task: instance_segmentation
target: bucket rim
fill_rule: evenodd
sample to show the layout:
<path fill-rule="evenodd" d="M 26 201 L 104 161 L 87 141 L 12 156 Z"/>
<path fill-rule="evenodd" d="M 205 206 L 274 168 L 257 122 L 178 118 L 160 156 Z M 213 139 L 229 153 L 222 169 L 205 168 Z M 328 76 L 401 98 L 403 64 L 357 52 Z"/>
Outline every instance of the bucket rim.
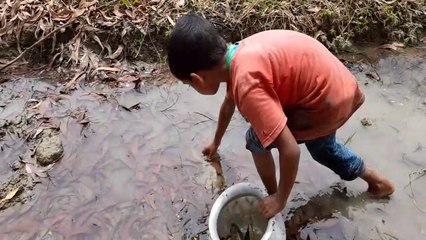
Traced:
<path fill-rule="evenodd" d="M 241 182 L 233 185 L 226 189 L 219 196 L 215 201 L 211 209 L 209 216 L 208 223 L 209 234 L 211 240 L 220 240 L 217 230 L 217 223 L 220 212 L 223 207 L 228 203 L 237 198 L 244 196 L 254 196 L 261 199 L 267 196 L 266 192 L 258 186 L 252 183 L 246 182 Z M 267 227 L 264 234 L 260 240 L 267 240 L 271 237 L 274 227 L 276 223 L 276 217 L 274 216 L 268 220 Z"/>

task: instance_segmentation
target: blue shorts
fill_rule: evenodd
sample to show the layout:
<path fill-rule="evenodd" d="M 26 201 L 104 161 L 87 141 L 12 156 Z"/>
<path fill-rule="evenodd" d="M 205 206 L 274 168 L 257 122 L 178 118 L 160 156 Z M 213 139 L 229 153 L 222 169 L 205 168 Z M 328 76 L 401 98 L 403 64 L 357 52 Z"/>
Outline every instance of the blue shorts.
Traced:
<path fill-rule="evenodd" d="M 302 144 L 304 143 L 314 160 L 327 167 L 340 176 L 341 179 L 349 181 L 357 178 L 364 172 L 365 168 L 364 161 L 357 155 L 341 143 L 337 142 L 336 139 L 335 132 L 333 134 L 315 139 L 297 143 Z M 272 144 L 265 149 L 258 138 L 252 127 L 250 127 L 246 133 L 246 149 L 253 153 L 265 153 L 276 147 Z"/>

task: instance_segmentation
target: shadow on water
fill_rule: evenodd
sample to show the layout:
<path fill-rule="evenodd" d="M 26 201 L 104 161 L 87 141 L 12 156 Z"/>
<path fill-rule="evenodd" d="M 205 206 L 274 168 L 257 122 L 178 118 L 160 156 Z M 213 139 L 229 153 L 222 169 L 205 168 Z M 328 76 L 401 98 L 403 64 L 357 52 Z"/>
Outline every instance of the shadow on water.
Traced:
<path fill-rule="evenodd" d="M 33 79 L 17 79 L 1 85 L 0 108 L 0 121 L 10 121 L 19 116 L 31 99 L 41 100 L 40 106 L 34 108 L 41 120 L 48 122 L 58 128 L 64 147 L 64 156 L 49 172 L 50 178 L 43 178 L 33 191 L 35 196 L 24 203 L 3 210 L 0 214 L 0 239 L 207 239 L 207 220 L 210 208 L 224 185 L 245 181 L 261 184 L 249 152 L 244 149 L 244 135 L 248 125 L 240 115 L 235 115 L 220 148 L 220 166 L 213 167 L 201 156 L 201 150 L 212 138 L 220 105 L 224 92 L 222 87 L 219 96 L 201 96 L 183 85 L 164 86 L 139 93 L 132 89 L 112 89 L 101 85 L 82 87 L 69 95 L 59 93 L 54 86 Z M 424 138 L 425 122 L 424 90 L 416 85 L 424 83 L 426 63 L 419 58 L 407 59 L 389 58 L 378 63 L 378 71 L 384 84 L 368 79 L 363 71 L 357 74 L 368 101 L 338 134 L 339 140 L 354 136 L 348 144 L 365 158 L 367 163 L 391 178 L 396 183 L 397 191 L 389 202 L 369 201 L 361 194 L 366 188 L 359 180 L 347 184 L 348 193 L 338 188 L 328 188 L 338 177 L 312 160 L 303 146 L 298 179 L 284 214 L 288 214 L 289 231 L 301 228 L 299 239 L 323 239 L 331 235 L 351 239 L 376 239 L 378 231 L 395 236 L 399 239 L 422 239 L 426 233 L 424 215 L 412 204 L 412 200 L 403 189 L 411 172 L 424 166 L 424 149 L 417 147 L 426 145 Z M 5 180 L 10 172 L 10 165 L 21 157 L 31 157 L 31 151 L 23 140 L 13 132 L 1 137 L 0 166 L 1 180 Z M 421 189 L 426 181 L 419 179 L 413 187 L 418 204 L 423 203 L 426 195 Z M 371 118 L 373 124 L 369 127 L 362 126 L 359 121 L 365 117 Z M 390 81 L 395 73 L 402 74 L 397 83 Z M 398 69 L 415 65 L 409 74 Z M 319 189 L 330 189 L 323 194 L 318 194 Z M 396 61 L 396 71 L 390 66 Z M 222 171 L 219 179 L 216 168 Z"/>
<path fill-rule="evenodd" d="M 286 225 L 287 239 L 348 239 L 356 239 L 358 232 L 358 228 L 348 219 L 352 219 L 351 211 L 354 209 L 364 209 L 367 204 L 374 203 L 378 203 L 385 204 L 389 202 L 389 199 L 374 199 L 365 192 L 355 195 L 349 194 L 344 182 L 338 182 L 325 190 L 312 197 L 304 204 L 298 207 L 291 209 L 288 214 L 289 218 L 285 223 Z"/>

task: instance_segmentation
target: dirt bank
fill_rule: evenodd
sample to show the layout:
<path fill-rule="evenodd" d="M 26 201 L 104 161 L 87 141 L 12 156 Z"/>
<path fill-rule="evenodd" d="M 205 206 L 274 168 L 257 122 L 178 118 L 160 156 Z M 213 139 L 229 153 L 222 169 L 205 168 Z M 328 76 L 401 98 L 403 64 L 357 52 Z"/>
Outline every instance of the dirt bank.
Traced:
<path fill-rule="evenodd" d="M 67 0 L 61 1 L 39 0 L 7 0 L 0 4 L 0 59 L 4 67 L 12 57 L 22 56 L 18 62 L 43 63 L 43 69 L 55 71 L 74 83 L 82 79 L 92 80 L 98 78 L 102 79 L 139 78 L 147 71 L 143 67 L 135 70 L 131 64 L 138 60 L 149 62 L 163 62 L 167 36 L 178 17 L 192 9 L 205 16 L 216 26 L 228 41 L 235 41 L 261 30 L 280 28 L 301 31 L 317 38 L 333 51 L 348 50 L 353 41 L 370 41 L 385 43 L 396 41 L 406 44 L 417 44 L 422 38 L 422 26 L 426 26 L 426 4 L 422 1 L 405 0 L 401 1 L 351 1 L 293 0 L 289 1 L 261 0 L 239 1 L 241 0 L 211 1 L 175 0 L 171 1 L 157 0 L 148 1 L 110 0 Z M 15 68 L 24 67 L 18 64 Z"/>

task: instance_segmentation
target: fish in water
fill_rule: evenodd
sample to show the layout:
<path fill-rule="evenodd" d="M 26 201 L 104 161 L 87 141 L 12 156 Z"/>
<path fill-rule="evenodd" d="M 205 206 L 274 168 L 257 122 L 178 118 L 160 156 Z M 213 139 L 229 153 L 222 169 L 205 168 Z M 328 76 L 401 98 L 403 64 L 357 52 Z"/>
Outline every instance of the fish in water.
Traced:
<path fill-rule="evenodd" d="M 255 234 L 253 228 L 253 227 L 250 223 L 248 226 L 245 234 L 243 234 L 243 233 L 238 226 L 234 223 L 232 223 L 230 229 L 230 234 L 226 237 L 220 239 L 223 240 L 258 240 L 255 238 Z"/>

